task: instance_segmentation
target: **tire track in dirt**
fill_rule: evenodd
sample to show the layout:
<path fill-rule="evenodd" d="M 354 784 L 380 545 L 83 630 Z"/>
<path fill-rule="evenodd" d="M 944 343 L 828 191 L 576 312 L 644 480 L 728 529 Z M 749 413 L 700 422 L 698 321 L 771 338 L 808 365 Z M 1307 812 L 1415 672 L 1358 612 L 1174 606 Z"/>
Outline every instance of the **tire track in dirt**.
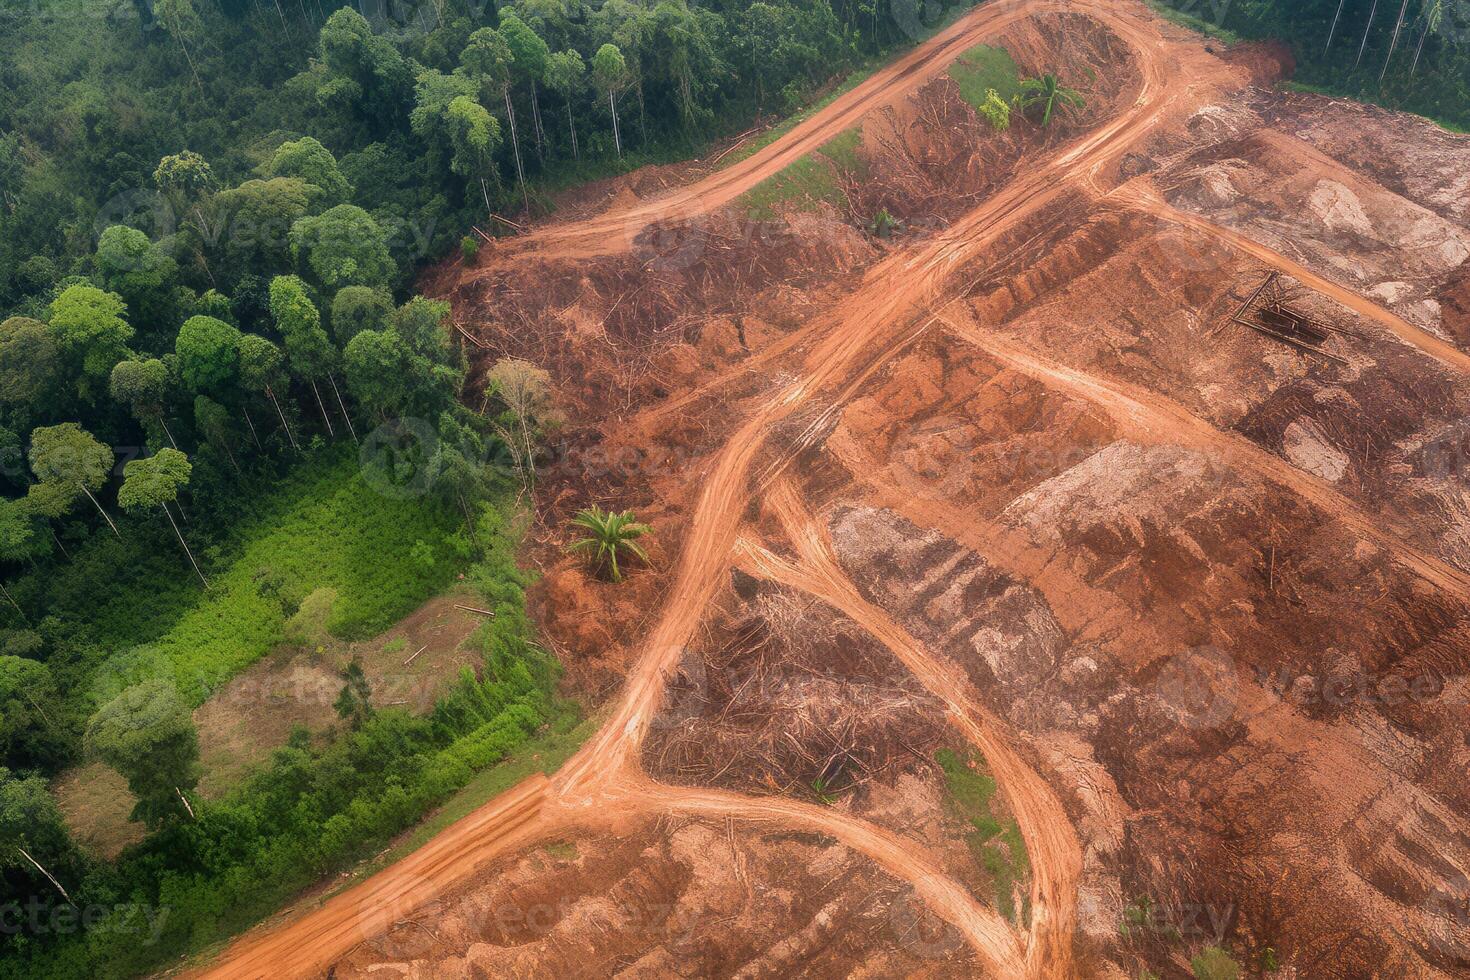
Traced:
<path fill-rule="evenodd" d="M 1238 232 L 1198 215 L 1172 207 L 1154 190 L 1138 180 L 1119 187 L 1106 196 L 1110 199 L 1120 201 L 1145 213 L 1216 238 L 1272 268 L 1288 275 L 1357 314 L 1385 328 L 1400 341 L 1417 349 L 1455 372 L 1470 375 L 1470 354 L 1362 296 L 1314 272 L 1305 266 Z"/>
<path fill-rule="evenodd" d="M 984 963 L 987 977 L 1021 978 L 1022 951 L 1008 924 L 994 911 L 978 904 L 964 887 L 943 871 L 938 861 L 917 844 L 870 823 L 838 810 L 778 796 L 752 796 L 713 789 L 671 786 L 644 779 L 617 793 L 616 800 L 659 813 L 708 818 L 729 818 L 760 823 L 770 823 L 827 835 L 870 858 L 900 880 L 909 882 L 924 903 L 960 931 Z"/>
<path fill-rule="evenodd" d="M 951 57 L 1015 20 L 1045 10 L 1082 11 L 1118 33 L 1133 50 L 1143 80 L 1132 105 L 911 252 L 900 252 L 870 269 L 858 290 L 830 320 L 805 359 L 805 376 L 768 396 L 727 442 L 706 475 L 662 612 L 608 722 L 553 778 L 538 816 L 517 824 L 511 844 L 476 846 L 474 842 L 502 836 L 497 824 L 508 819 L 495 802 L 444 831 L 432 842 L 441 861 L 428 866 L 438 892 L 492 856 L 573 822 L 614 819 L 617 811 L 605 805 L 631 783 L 644 782 L 635 759 L 672 669 L 677 665 L 732 559 L 742 514 L 752 495 L 752 468 L 773 426 L 791 417 L 823 391 L 833 391 L 828 416 L 857 383 L 918 332 L 932 296 L 949 288 L 954 274 L 1002 233 L 1098 175 L 1206 83 L 1201 73 L 1185 72 L 1187 84 L 1169 84 L 1158 38 L 1131 18 L 1147 12 L 1066 0 L 1028 2 L 987 5 L 823 111 L 755 157 L 735 183 L 717 174 L 688 198 L 697 211 L 714 209 L 842 131 L 880 100 L 873 98 L 891 84 L 901 91 L 925 71 L 937 72 Z M 236 943 L 213 976 L 295 976 L 319 959 L 325 936 L 338 937 L 357 918 L 339 906 L 318 911 L 275 933 Z M 1027 953 L 1028 975 L 1067 976 L 1075 894 L 1046 894 L 1033 913 L 1033 938 Z M 1075 882 L 1072 854 L 1043 840 L 1032 855 L 1034 882 Z M 932 672 L 937 669 L 911 637 L 878 610 L 864 611 L 874 634 L 904 650 L 911 663 Z M 370 880 L 376 890 L 404 905 L 420 892 L 406 858 Z M 580 238 L 591 248 L 630 224 L 628 212 L 562 230 L 566 250 Z M 988 752 L 1014 799 L 1035 800 L 1046 784 L 1028 790 L 1028 769 L 1001 774 L 998 760 L 1008 757 L 1005 745 L 991 740 Z M 761 800 L 724 796 L 718 804 L 769 816 L 785 811 Z M 969 914 L 943 896 L 944 887 L 931 881 L 924 892 L 964 922 Z M 553 232 L 522 240 L 546 250 Z M 658 217 L 668 217 L 667 199 L 648 206 Z M 788 454 L 763 476 L 773 478 L 793 457 Z M 264 964 L 250 965 L 262 949 L 275 950 Z M 898 860 L 901 873 L 917 872 L 921 865 Z M 984 728 L 970 719 L 976 739 L 990 738 Z M 829 811 L 818 811 L 802 820 L 830 819 Z M 296 937 L 267 947 L 272 935 Z M 986 936 L 982 923 L 975 923 L 973 937 Z M 853 828 L 834 821 L 833 833 Z"/>
<path fill-rule="evenodd" d="M 791 483 L 782 481 L 765 497 L 799 554 L 799 566 L 742 537 L 740 550 L 746 570 L 801 590 L 831 605 L 882 642 L 929 691 L 943 702 L 954 726 L 983 754 L 1007 796 L 1021 830 L 1034 869 L 1031 890 L 1032 912 L 1026 958 L 1028 976 L 1068 976 L 1072 966 L 1072 940 L 1076 919 L 1076 894 L 1082 866 L 1081 848 L 1064 807 L 1047 782 L 1013 749 L 1014 736 L 1009 727 L 981 706 L 979 695 L 961 668 L 930 654 L 921 643 L 877 606 L 863 597 L 839 565 L 825 530 L 810 517 Z"/>
<path fill-rule="evenodd" d="M 1122 429 L 1147 442 L 1178 445 L 1210 453 L 1229 464 L 1254 473 L 1293 493 L 1396 559 L 1400 565 L 1442 591 L 1470 602 L 1470 574 L 1407 544 L 1382 529 L 1383 519 L 1366 513 L 1332 487 L 1241 436 L 1221 431 L 1163 395 L 1115 380 L 1104 378 L 1050 360 L 996 333 L 960 323 L 941 315 L 941 320 L 953 336 L 975 346 L 1000 363 L 1042 383 L 1072 393 L 1105 410 Z"/>

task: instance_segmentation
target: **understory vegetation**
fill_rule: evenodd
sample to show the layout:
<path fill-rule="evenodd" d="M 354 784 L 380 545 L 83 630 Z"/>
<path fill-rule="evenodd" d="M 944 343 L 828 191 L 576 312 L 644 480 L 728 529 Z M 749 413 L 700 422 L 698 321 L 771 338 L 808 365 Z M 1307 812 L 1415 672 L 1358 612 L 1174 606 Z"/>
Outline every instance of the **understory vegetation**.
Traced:
<path fill-rule="evenodd" d="M 1155 0 L 1158 7 L 1178 15 L 1182 23 L 1232 41 L 1240 39 L 1279 39 L 1290 46 L 1297 64 L 1296 80 L 1311 90 L 1358 99 L 1424 115 L 1460 131 L 1470 130 L 1470 4 L 1463 0 L 1406 0 L 1402 3 L 1381 3 L 1376 0 L 1300 0 L 1290 3 L 1255 0 L 1219 3 L 1196 0 Z"/>
<path fill-rule="evenodd" d="M 515 566 L 515 542 L 505 510 L 486 502 L 478 519 L 478 534 L 483 546 L 465 573 L 494 613 L 474 637 L 484 659 L 479 673 L 467 670 L 426 716 L 416 717 L 402 710 L 366 711 L 345 735 L 319 748 L 303 732 L 275 754 L 269 767 L 222 800 L 196 804 L 196 818 L 169 821 L 112 865 L 89 861 L 73 848 L 50 856 L 60 875 L 73 880 L 71 913 L 59 902 L 38 916 L 51 929 L 11 938 L 1 968 L 9 975 L 74 977 L 125 976 L 149 970 L 251 924 L 324 874 L 340 869 L 382 847 L 390 838 L 523 743 L 553 717 L 566 716 L 552 693 L 559 666 L 533 644 L 523 601 L 524 576 Z M 56 927 L 58 922 L 77 921 L 76 909 L 102 909 L 86 929 Z"/>

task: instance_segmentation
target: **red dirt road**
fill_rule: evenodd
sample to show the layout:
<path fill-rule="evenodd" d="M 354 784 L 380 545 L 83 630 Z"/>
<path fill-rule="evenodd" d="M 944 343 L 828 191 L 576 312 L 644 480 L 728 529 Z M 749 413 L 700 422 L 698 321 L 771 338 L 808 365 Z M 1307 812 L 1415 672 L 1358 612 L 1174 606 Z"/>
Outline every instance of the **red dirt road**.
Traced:
<path fill-rule="evenodd" d="M 1142 80 L 1128 108 L 1042 161 L 948 229 L 879 263 L 835 313 L 820 320 L 799 378 L 772 393 L 739 427 L 699 479 L 702 488 L 664 604 L 608 722 L 548 784 L 533 780 L 444 831 L 426 847 L 291 924 L 238 941 L 208 975 L 222 977 L 287 977 L 313 974 L 369 935 L 384 910 L 406 911 L 466 878 L 490 859 L 555 830 L 648 812 L 706 814 L 796 825 L 831 834 L 912 883 L 931 908 L 961 930 L 990 974 L 1069 977 L 1080 849 L 1050 786 L 1017 755 L 1003 726 L 981 712 L 961 681 L 880 610 L 867 603 L 825 562 L 821 574 L 794 572 L 880 638 L 946 705 L 962 730 L 987 755 L 1016 810 L 1033 862 L 1033 920 L 1025 950 L 994 913 L 983 908 L 918 849 L 855 818 L 793 801 L 654 785 L 637 770 L 636 757 L 667 683 L 732 562 L 747 505 L 760 487 L 770 485 L 795 454 L 788 449 L 758 473 L 754 470 L 774 425 L 816 405 L 819 419 L 836 412 L 868 376 L 937 320 L 930 310 L 962 285 L 956 272 L 983 255 L 1000 233 L 1091 184 L 1171 114 L 1186 112 L 1208 83 L 1208 66 L 1167 61 L 1142 7 L 1045 0 L 986 4 L 748 160 L 652 203 L 525 237 L 512 246 L 579 256 L 624 246 L 649 221 L 712 211 L 856 123 L 864 113 L 940 72 L 954 56 L 1017 19 L 1048 10 L 1082 11 L 1104 23 L 1132 48 Z"/>

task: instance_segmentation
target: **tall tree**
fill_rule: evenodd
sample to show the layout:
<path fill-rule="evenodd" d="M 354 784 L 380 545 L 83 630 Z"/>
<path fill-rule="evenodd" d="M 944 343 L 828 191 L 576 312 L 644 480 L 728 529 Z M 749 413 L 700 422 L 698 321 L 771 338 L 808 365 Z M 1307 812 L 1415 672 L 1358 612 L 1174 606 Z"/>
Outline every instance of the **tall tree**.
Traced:
<path fill-rule="evenodd" d="M 155 828 L 186 814 L 193 816 L 192 807 L 184 793 L 193 789 L 200 775 L 198 737 L 188 709 L 171 682 L 151 679 L 126 689 L 94 715 L 87 726 L 84 742 L 87 753 L 100 759 L 123 775 L 137 800 L 132 818 Z"/>
<path fill-rule="evenodd" d="M 124 317 L 127 309 L 120 297 L 85 283 L 67 287 L 51 304 L 49 326 L 72 377 L 77 379 L 78 393 L 84 400 L 92 401 L 107 382 L 114 364 L 128 356 L 127 343 L 135 333 Z"/>
<path fill-rule="evenodd" d="M 622 145 L 616 103 L 617 97 L 627 85 L 629 76 L 625 59 L 617 46 L 609 43 L 601 46 L 594 56 L 592 63 L 592 79 L 594 84 L 607 99 L 610 109 L 615 146 L 618 156 L 622 156 Z"/>
<path fill-rule="evenodd" d="M 241 339 L 239 351 L 241 384 L 248 391 L 264 393 L 275 409 L 292 448 L 300 450 L 274 389 L 282 382 L 284 358 L 279 348 L 268 339 L 252 334 L 246 334 Z"/>
<path fill-rule="evenodd" d="M 106 482 L 114 466 L 114 453 L 73 421 L 49 427 L 38 428 L 32 432 L 28 459 L 38 483 L 31 488 L 31 499 L 52 501 L 46 509 L 55 511 L 57 502 L 61 504 L 59 511 L 46 515 L 54 517 L 66 512 L 78 495 L 86 495 L 116 535 L 121 537 L 116 526 L 94 495 Z"/>
<path fill-rule="evenodd" d="M 320 314 L 308 295 L 305 284 L 296 276 L 277 276 L 270 285 L 270 308 L 283 338 L 289 364 L 311 385 L 329 435 L 335 434 L 316 380 L 326 375 L 333 365 L 335 351 L 320 324 Z"/>
<path fill-rule="evenodd" d="M 521 157 L 514 108 L 510 95 L 512 79 L 511 68 L 514 56 L 503 35 L 493 28 L 481 28 L 471 34 L 461 56 L 461 70 L 484 89 L 500 96 L 504 103 L 511 134 L 511 142 L 518 180 L 521 186 L 527 213 L 530 208 L 523 163 Z"/>
<path fill-rule="evenodd" d="M 548 87 L 562 95 L 565 102 L 574 159 L 580 159 L 575 123 L 575 112 L 573 106 L 573 98 L 580 90 L 584 82 L 586 67 L 580 54 L 573 48 L 551 55 L 548 62 L 545 80 Z"/>
<path fill-rule="evenodd" d="M 37 320 L 25 317 L 13 317 L 0 324 L 0 402 L 14 409 L 23 409 L 44 415 L 60 408 L 56 403 L 56 390 L 61 374 L 61 351 L 56 337 L 47 325 Z"/>
<path fill-rule="evenodd" d="M 135 418 L 146 427 L 159 425 L 172 446 L 176 449 L 177 444 L 164 418 L 164 408 L 170 377 L 167 365 L 158 358 L 124 360 L 114 366 L 110 379 L 109 390 L 114 400 L 128 408 Z"/>
<path fill-rule="evenodd" d="M 544 77 L 550 56 L 549 47 L 543 38 L 511 9 L 503 9 L 500 15 L 500 31 L 512 56 L 510 67 L 513 79 L 529 87 L 531 98 L 533 126 L 535 134 L 538 155 L 544 162 L 543 134 L 540 117 L 537 84 Z"/>
<path fill-rule="evenodd" d="M 494 175 L 492 155 L 500 140 L 499 126 L 493 117 L 477 102 L 466 96 L 458 96 L 448 106 L 448 128 L 453 151 L 451 166 L 454 172 L 464 177 L 477 180 L 480 186 L 487 213 L 492 212 L 486 180 Z"/>
<path fill-rule="evenodd" d="M 211 393 L 232 392 L 238 377 L 240 331 L 233 325 L 213 317 L 200 315 L 189 318 L 180 328 L 175 341 L 175 350 L 180 377 L 191 391 Z"/>
<path fill-rule="evenodd" d="M 275 151 L 267 166 L 271 177 L 298 178 L 322 191 L 325 205 L 331 206 L 347 202 L 352 197 L 352 185 L 343 174 L 335 157 L 323 144 L 314 138 L 307 136 L 297 140 L 284 142 Z"/>
<path fill-rule="evenodd" d="M 188 485 L 193 468 L 185 454 L 175 449 L 163 448 L 153 456 L 129 461 L 124 467 L 124 481 L 118 492 L 118 504 L 126 510 L 157 506 L 163 510 L 201 583 L 208 589 L 208 581 L 197 563 L 168 506 L 177 500 L 180 490 Z"/>
<path fill-rule="evenodd" d="M 348 285 L 385 286 L 392 278 L 394 266 L 383 230 L 368 212 L 354 205 L 340 204 L 319 215 L 302 217 L 293 224 L 289 236 L 293 256 L 321 288 L 330 294 Z"/>

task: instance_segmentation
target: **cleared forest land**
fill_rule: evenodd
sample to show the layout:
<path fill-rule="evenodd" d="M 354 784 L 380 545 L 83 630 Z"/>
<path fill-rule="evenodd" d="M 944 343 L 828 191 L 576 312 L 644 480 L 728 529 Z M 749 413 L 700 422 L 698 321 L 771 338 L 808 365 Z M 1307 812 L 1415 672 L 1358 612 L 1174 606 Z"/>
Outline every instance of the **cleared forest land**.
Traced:
<path fill-rule="evenodd" d="M 572 685 L 610 694 L 605 724 L 550 781 L 537 780 L 446 829 L 423 851 L 284 926 L 245 937 L 209 975 L 1185 976 L 1228 958 L 1256 975 L 1453 975 L 1470 967 L 1470 750 L 1462 737 L 1470 665 L 1470 226 L 1462 201 L 1392 177 L 1376 155 L 1343 147 L 1394 145 L 1394 172 L 1467 172 L 1470 144 L 1421 121 L 1272 88 L 1287 68 L 1271 48 L 1222 49 L 1159 18 L 1144 4 L 1041 0 L 989 3 L 737 164 L 638 200 L 635 174 L 600 213 L 484 249 L 474 263 L 444 265 L 431 276 L 484 368 L 504 354 L 550 368 L 570 423 L 549 463 L 536 606 Z M 621 585 L 593 581 L 562 549 L 566 517 L 591 501 L 633 510 L 658 528 L 649 565 Z M 1053 73 L 1084 92 L 1086 105 L 1045 125 L 1016 113 L 1003 131 L 976 111 L 973 76 Z"/>

